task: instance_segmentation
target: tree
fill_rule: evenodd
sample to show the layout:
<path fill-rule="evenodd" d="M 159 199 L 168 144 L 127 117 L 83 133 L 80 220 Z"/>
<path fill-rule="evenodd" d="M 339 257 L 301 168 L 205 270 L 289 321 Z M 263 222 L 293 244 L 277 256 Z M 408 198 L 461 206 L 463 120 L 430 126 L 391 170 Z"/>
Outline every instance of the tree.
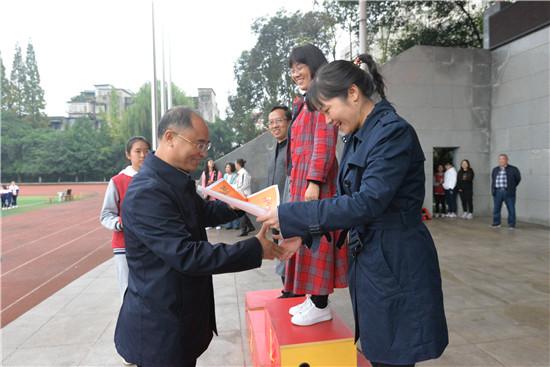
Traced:
<path fill-rule="evenodd" d="M 258 129 L 267 119 L 267 115 L 271 107 L 276 104 L 283 104 L 290 105 L 296 92 L 289 74 L 288 57 L 291 49 L 304 43 L 312 43 L 319 47 L 327 55 L 331 55 L 334 51 L 335 44 L 334 25 L 333 20 L 324 13 L 316 12 L 303 13 L 299 12 L 289 14 L 284 11 L 280 11 L 270 18 L 263 17 L 256 20 L 251 28 L 257 39 L 256 43 L 253 48 L 242 52 L 234 67 L 237 89 L 235 94 L 229 97 L 229 106 L 227 122 L 235 133 L 236 143 L 242 144 L 256 137 L 263 129 Z"/>
<path fill-rule="evenodd" d="M 42 121 L 44 117 L 42 112 L 45 107 L 44 92 L 40 85 L 40 77 L 33 45 L 29 42 L 27 46 L 25 68 L 26 66 L 26 77 L 24 80 L 24 103 L 25 107 L 24 109 L 28 115 L 29 120 L 35 123 Z"/>
<path fill-rule="evenodd" d="M 121 135 L 117 136 L 119 142 L 124 142 L 132 136 L 140 135 L 146 137 L 150 142 L 152 137 L 151 128 L 151 90 L 150 83 L 146 83 L 139 90 L 134 97 L 133 103 L 124 113 L 121 120 Z M 186 96 L 184 92 L 172 83 L 173 106 L 181 106 L 194 107 L 193 99 Z M 160 96 L 157 102 L 160 107 Z"/>
<path fill-rule="evenodd" d="M 0 53 L 0 111 L 5 112 L 9 110 L 8 102 L 10 98 L 9 94 L 10 92 L 10 87 L 9 82 L 6 75 L 6 70 L 4 66 L 2 58 Z"/>
<path fill-rule="evenodd" d="M 237 147 L 236 136 L 235 132 L 231 126 L 221 119 L 217 118 L 214 123 L 208 123 L 210 138 L 212 146 L 209 154 L 209 158 L 216 160 L 221 157 L 229 153 Z"/>
<path fill-rule="evenodd" d="M 476 3 L 461 1 L 367 1 L 367 44 L 371 53 L 376 45 L 380 52 L 378 61 L 382 63 L 391 57 L 398 54 L 408 48 L 418 44 L 436 46 L 465 47 L 482 47 L 481 28 L 483 11 L 493 2 L 483 2 L 476 7 Z M 321 7 L 325 12 L 333 17 L 341 30 L 349 33 L 351 57 L 355 56 L 358 52 L 353 53 L 353 47 L 357 44 L 358 34 L 358 1 L 337 0 L 323 0 Z"/>
<path fill-rule="evenodd" d="M 10 78 L 10 88 L 8 104 L 9 108 L 14 110 L 19 117 L 23 116 L 25 112 L 25 87 L 27 74 L 25 65 L 22 58 L 21 48 L 18 43 L 16 45 Z"/>
<path fill-rule="evenodd" d="M 479 48 L 483 46 L 482 35 L 481 37 L 483 13 L 486 8 L 491 5 L 489 2 L 483 3 L 478 7 L 474 4 L 470 4 L 463 1 L 444 2 L 433 1 L 415 2 L 417 12 L 424 15 L 425 22 L 412 22 L 404 27 L 403 35 L 390 44 L 392 54 L 397 54 L 415 45 L 423 45 L 453 47 L 466 47 Z"/>

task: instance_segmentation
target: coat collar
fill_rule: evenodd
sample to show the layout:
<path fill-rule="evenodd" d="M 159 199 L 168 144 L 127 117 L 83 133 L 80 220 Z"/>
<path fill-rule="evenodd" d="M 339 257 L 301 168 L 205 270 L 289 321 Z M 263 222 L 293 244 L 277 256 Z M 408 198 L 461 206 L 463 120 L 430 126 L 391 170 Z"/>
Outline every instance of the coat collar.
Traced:
<path fill-rule="evenodd" d="M 355 132 L 349 135 L 348 141 L 353 138 L 358 140 L 362 142 L 366 140 L 369 134 L 372 130 L 376 124 L 376 123 L 381 117 L 389 112 L 395 112 L 395 110 L 391 104 L 387 100 L 383 99 L 380 102 L 376 103 L 372 111 L 370 112 L 361 128 Z"/>
<path fill-rule="evenodd" d="M 188 185 L 194 186 L 195 184 L 190 175 L 190 174 L 171 165 L 157 157 L 153 151 L 147 155 L 143 164 L 144 167 L 147 167 L 156 173 L 165 181 L 170 185 L 178 188 L 185 187 Z"/>

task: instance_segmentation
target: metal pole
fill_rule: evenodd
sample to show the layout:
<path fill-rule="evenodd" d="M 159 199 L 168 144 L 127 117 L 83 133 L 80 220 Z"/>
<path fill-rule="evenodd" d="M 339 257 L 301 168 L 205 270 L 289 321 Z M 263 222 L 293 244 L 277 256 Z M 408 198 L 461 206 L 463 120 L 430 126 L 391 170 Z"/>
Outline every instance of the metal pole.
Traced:
<path fill-rule="evenodd" d="M 161 71 L 162 69 L 161 78 L 161 86 L 160 93 L 161 99 L 160 103 L 161 107 L 161 117 L 167 111 L 166 106 L 166 90 L 165 69 L 165 57 L 164 36 L 164 26 L 162 26 L 162 44 L 161 65 Z"/>
<path fill-rule="evenodd" d="M 359 54 L 367 53 L 367 46 L 366 35 L 367 37 L 366 22 L 367 4 L 366 0 L 359 0 Z M 362 67 L 366 67 L 366 65 L 362 65 Z"/>
<path fill-rule="evenodd" d="M 172 84 L 171 63 L 171 39 L 169 35 L 168 37 L 168 79 L 167 92 L 168 98 L 167 109 L 171 109 L 173 105 L 172 88 Z"/>
<path fill-rule="evenodd" d="M 157 147 L 157 123 L 158 119 L 157 98 L 157 87 L 156 64 L 156 58 L 155 35 L 155 26 L 154 5 L 154 1 L 152 1 L 152 39 L 153 71 L 151 86 L 151 107 L 152 129 L 152 147 L 155 151 Z"/>

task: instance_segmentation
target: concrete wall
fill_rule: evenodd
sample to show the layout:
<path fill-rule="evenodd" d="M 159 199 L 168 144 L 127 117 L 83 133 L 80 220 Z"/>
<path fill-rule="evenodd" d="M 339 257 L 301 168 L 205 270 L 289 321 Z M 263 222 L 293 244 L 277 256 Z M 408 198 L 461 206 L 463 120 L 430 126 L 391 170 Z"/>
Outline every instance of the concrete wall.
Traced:
<path fill-rule="evenodd" d="M 395 57 L 381 67 L 387 83 L 387 97 L 395 106 L 399 114 L 409 121 L 416 129 L 426 158 L 425 168 L 426 174 L 426 193 L 424 206 L 432 210 L 433 152 L 434 147 L 456 147 L 455 168 L 459 166 L 461 159 L 468 159 L 476 174 L 474 182 L 474 214 L 488 215 L 489 211 L 489 154 L 490 92 L 490 54 L 488 50 L 416 46 Z"/>
<path fill-rule="evenodd" d="M 499 153 L 509 154 L 510 163 L 520 169 L 523 178 L 517 193 L 516 211 L 519 220 L 550 225 L 550 188 L 549 184 L 550 148 L 550 119 L 549 115 L 550 93 L 549 71 L 550 67 L 549 53 L 550 47 L 550 26 L 542 29 L 492 51 L 492 95 L 491 104 L 492 108 L 491 123 L 490 165 L 495 167 Z"/>
<path fill-rule="evenodd" d="M 276 141 L 272 136 L 270 132 L 265 132 L 263 134 L 221 158 L 216 161 L 217 167 L 225 173 L 224 167 L 226 163 L 232 162 L 236 162 L 237 159 L 242 158 L 247 162 L 245 167 L 252 177 L 252 193 L 266 186 L 268 161 L 273 154 L 276 147 Z"/>

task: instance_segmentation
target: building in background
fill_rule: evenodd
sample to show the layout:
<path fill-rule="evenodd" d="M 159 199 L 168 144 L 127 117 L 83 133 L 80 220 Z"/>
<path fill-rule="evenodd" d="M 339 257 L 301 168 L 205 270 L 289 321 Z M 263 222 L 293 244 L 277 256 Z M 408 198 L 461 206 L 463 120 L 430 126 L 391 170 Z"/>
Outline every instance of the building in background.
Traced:
<path fill-rule="evenodd" d="M 212 88 L 198 88 L 198 96 L 193 98 L 195 103 L 195 107 L 199 113 L 206 121 L 211 122 L 215 122 L 217 117 L 219 117 L 219 112 L 216 100 L 216 94 Z"/>
<path fill-rule="evenodd" d="M 55 116 L 49 117 L 50 127 L 57 129 L 63 129 L 73 124 L 78 118 L 87 118 L 93 121 L 96 128 L 98 128 L 104 120 L 106 116 L 116 111 L 119 116 L 133 103 L 134 93 L 126 89 L 117 88 L 109 84 L 98 84 L 94 86 L 94 90 L 87 90 L 83 91 L 78 95 L 71 98 L 67 103 L 67 117 Z"/>

